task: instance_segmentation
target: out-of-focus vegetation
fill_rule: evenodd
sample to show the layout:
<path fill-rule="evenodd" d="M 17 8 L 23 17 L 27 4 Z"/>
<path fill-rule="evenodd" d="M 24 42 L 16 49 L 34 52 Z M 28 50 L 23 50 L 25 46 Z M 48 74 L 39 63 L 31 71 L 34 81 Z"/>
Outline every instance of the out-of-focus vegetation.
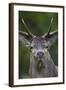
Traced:
<path fill-rule="evenodd" d="M 29 28 L 30 32 L 31 32 L 37 36 L 40 36 L 47 32 L 48 32 L 48 30 L 52 16 L 53 18 L 53 22 L 51 27 L 51 31 L 54 31 L 58 29 L 58 14 L 56 13 L 42 12 L 35 12 L 23 11 L 19 11 L 19 23 L 18 21 L 19 25 L 19 30 L 22 31 L 26 32 L 25 28 L 21 21 L 22 17 L 23 18 Z M 30 57 L 30 49 L 29 49 L 20 43 L 19 44 L 19 78 L 27 78 L 29 69 Z M 58 43 L 56 42 L 50 49 L 50 51 L 49 49 L 52 58 L 55 64 L 58 65 Z"/>

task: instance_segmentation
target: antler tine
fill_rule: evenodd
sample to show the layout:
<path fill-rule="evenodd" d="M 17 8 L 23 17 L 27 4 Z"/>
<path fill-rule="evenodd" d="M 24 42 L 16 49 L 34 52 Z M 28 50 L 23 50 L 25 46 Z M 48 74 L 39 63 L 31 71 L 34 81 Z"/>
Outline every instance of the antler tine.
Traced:
<path fill-rule="evenodd" d="M 42 38 L 49 36 L 50 30 L 51 30 L 51 26 L 53 21 L 53 17 L 52 16 L 51 20 L 48 30 L 48 32 L 41 36 L 44 37 Z"/>
<path fill-rule="evenodd" d="M 34 37 L 36 37 L 30 32 L 28 27 L 24 21 L 23 17 L 22 19 L 22 22 L 24 25 L 26 29 L 26 31 L 29 35 L 29 36 L 33 38 Z"/>
<path fill-rule="evenodd" d="M 51 20 L 48 30 L 47 36 L 48 35 L 49 35 L 51 29 L 52 21 L 53 23 L 53 18 L 52 16 Z"/>

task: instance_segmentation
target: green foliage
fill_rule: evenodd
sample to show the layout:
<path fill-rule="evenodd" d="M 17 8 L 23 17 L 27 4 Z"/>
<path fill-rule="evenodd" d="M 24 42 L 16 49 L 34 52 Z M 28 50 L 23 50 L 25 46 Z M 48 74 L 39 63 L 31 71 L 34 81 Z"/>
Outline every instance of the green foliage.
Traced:
<path fill-rule="evenodd" d="M 31 33 L 32 32 L 34 35 L 39 36 L 40 36 L 47 32 L 48 32 L 48 30 L 52 16 L 53 18 L 53 22 L 51 27 L 51 31 L 54 31 L 58 29 L 58 14 L 57 13 L 43 12 L 35 12 L 23 11 L 19 11 L 19 30 L 22 31 L 26 32 L 24 25 L 23 26 L 21 19 L 22 21 L 22 17 L 23 18 L 28 27 Z M 19 78 L 27 78 L 26 75 L 28 75 L 29 66 L 30 58 L 30 50 L 29 49 L 24 46 L 26 45 L 23 45 L 19 44 Z M 58 43 L 57 42 L 51 47 L 50 52 L 50 53 L 53 59 L 55 64 L 58 65 L 58 48 L 57 50 L 58 46 Z"/>

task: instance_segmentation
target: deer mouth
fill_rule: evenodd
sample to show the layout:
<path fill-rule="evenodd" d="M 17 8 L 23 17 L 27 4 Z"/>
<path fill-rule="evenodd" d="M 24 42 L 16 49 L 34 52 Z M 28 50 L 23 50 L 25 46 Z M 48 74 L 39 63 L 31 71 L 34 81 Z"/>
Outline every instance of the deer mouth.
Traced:
<path fill-rule="evenodd" d="M 34 56 L 35 60 L 40 62 L 41 61 L 43 60 L 43 57 L 41 58 Z"/>

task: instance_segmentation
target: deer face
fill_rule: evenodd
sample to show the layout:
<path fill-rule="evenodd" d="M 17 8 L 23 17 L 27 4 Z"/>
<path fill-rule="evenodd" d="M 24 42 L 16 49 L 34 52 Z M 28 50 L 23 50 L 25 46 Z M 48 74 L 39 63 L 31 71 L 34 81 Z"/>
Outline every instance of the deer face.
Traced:
<path fill-rule="evenodd" d="M 44 56 L 45 51 L 46 52 L 48 48 L 48 44 L 46 40 L 44 38 L 40 37 L 36 37 L 34 38 L 33 39 L 33 40 L 30 46 L 31 50 L 35 57 L 36 58 L 39 60 L 43 58 Z"/>

